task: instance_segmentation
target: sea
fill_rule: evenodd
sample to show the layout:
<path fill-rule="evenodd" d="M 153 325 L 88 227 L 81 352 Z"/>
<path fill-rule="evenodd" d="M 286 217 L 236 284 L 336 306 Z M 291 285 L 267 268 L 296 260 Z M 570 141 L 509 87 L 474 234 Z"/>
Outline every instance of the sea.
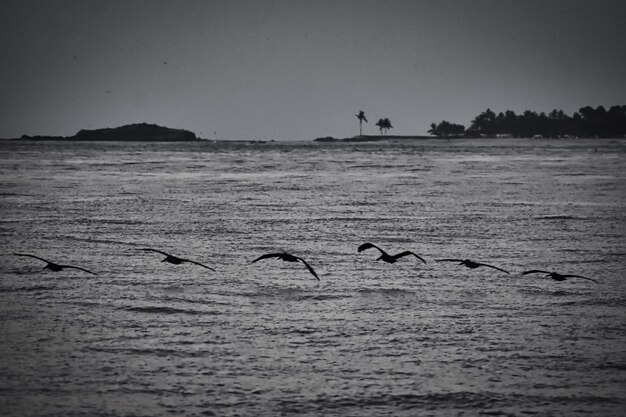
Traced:
<path fill-rule="evenodd" d="M 626 416 L 626 139 L 501 139 L 457 140 L 433 139 L 359 143 L 277 142 L 189 142 L 185 143 L 0 141 L 0 416 L 96 416 Z M 392 254 L 411 250 L 426 262 L 408 254 L 392 264 L 380 261 L 378 249 L 356 250 L 367 241 Z M 464 258 L 497 267 L 510 273 L 484 266 L 472 270 L 459 263 Z M 545 275 L 551 271 L 588 277 L 556 281 Z M 55 271 L 43 268 L 47 261 L 84 268 Z M 252 262 L 264 254 L 283 254 L 298 256 L 297 262 L 286 262 L 275 256 Z M 163 254 L 140 249 L 155 249 L 193 262 L 167 263 Z M 522 275 L 528 269 L 547 272 Z M 317 281 L 302 260 L 318 274 Z"/>

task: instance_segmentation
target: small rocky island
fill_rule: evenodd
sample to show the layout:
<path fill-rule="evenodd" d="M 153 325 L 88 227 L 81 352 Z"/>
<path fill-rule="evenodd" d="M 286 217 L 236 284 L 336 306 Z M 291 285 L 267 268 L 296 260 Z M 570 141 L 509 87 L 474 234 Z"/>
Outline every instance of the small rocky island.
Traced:
<path fill-rule="evenodd" d="M 23 135 L 19 140 L 54 140 L 77 141 L 128 141 L 151 142 L 190 141 L 195 141 L 200 140 L 193 132 L 181 129 L 175 129 L 159 126 L 155 124 L 140 123 L 138 124 L 131 124 L 115 128 L 108 128 L 89 130 L 81 130 L 73 136 L 33 136 Z"/>

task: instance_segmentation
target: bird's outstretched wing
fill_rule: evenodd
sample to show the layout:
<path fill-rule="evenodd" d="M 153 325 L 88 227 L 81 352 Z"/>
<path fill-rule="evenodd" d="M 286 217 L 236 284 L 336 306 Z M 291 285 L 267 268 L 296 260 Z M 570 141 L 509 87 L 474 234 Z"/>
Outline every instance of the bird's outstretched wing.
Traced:
<path fill-rule="evenodd" d="M 521 273 L 521 275 L 523 275 L 535 273 L 543 273 L 548 274 L 552 273 L 550 271 L 538 270 L 529 270 Z"/>
<path fill-rule="evenodd" d="M 487 267 L 498 270 L 507 274 L 509 275 L 511 274 L 507 271 L 503 269 L 492 265 L 481 263 L 476 263 L 481 266 Z"/>
<path fill-rule="evenodd" d="M 426 263 L 426 261 L 421 257 L 413 252 L 409 251 L 404 251 L 393 256 L 397 259 L 408 255 L 412 255 L 416 257 L 421 260 L 425 265 Z"/>
<path fill-rule="evenodd" d="M 582 276 L 576 275 L 568 274 L 566 275 L 562 275 L 562 277 L 567 278 L 573 277 L 580 278 L 595 282 L 595 283 L 599 283 L 597 280 L 590 278 Z"/>
<path fill-rule="evenodd" d="M 367 242 L 360 245 L 357 250 L 359 253 L 367 249 L 371 248 L 375 248 L 382 252 L 383 253 L 384 251 L 377 246 L 371 243 Z"/>
<path fill-rule="evenodd" d="M 463 262 L 463 260 L 459 259 L 437 259 L 434 261 L 439 262 Z"/>
<path fill-rule="evenodd" d="M 149 251 L 158 253 L 162 254 L 166 256 L 172 256 L 170 254 L 159 250 L 147 248 L 142 248 L 138 250 L 147 251 Z"/>
<path fill-rule="evenodd" d="M 29 257 L 37 259 L 43 261 L 47 263 L 49 263 L 51 262 L 47 260 L 37 256 L 28 254 L 19 253 L 13 252 L 14 255 L 18 256 Z"/>
<path fill-rule="evenodd" d="M 181 261 L 190 263 L 195 264 L 199 266 L 203 267 L 212 271 L 214 271 L 216 270 L 203 264 L 198 262 L 186 259 L 182 259 L 181 257 Z"/>
<path fill-rule="evenodd" d="M 93 272 L 88 270 L 81 267 L 69 265 L 59 265 L 60 267 L 65 268 L 71 268 L 80 270 L 88 273 L 93 275 L 97 275 L 97 274 Z"/>
<path fill-rule="evenodd" d="M 313 276 L 319 281 L 321 281 L 320 280 L 317 274 L 311 266 L 303 259 L 299 257 L 297 257 L 306 267 Z"/>
<path fill-rule="evenodd" d="M 281 253 L 271 253 L 263 255 L 262 255 L 257 258 L 251 262 L 253 263 L 257 262 L 257 261 L 269 258 L 280 258 L 284 255 Z"/>

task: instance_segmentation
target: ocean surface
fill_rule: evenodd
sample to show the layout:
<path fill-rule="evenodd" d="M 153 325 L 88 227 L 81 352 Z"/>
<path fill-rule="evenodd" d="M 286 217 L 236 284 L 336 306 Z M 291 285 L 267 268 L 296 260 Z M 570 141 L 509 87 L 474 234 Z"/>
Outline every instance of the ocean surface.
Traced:
<path fill-rule="evenodd" d="M 367 143 L 128 143 L 0 142 L 0 415 L 5 416 L 557 416 L 622 416 L 626 414 L 626 140 L 499 140 L 433 140 Z M 393 253 L 411 249 L 427 261 L 408 256 L 391 265 L 378 260 L 375 248 L 358 253 L 357 247 L 367 241 Z M 260 255 L 285 251 L 305 259 L 321 278 L 319 283 L 303 264 L 270 259 L 252 263 Z M 540 274 L 520 275 L 529 268 L 594 277 L 599 283 L 575 277 L 559 283 Z M 12 255 L 14 251 L 92 270 L 95 276 L 76 269 L 44 270 L 45 261 Z M 435 262 L 441 258 L 472 259 L 510 271 L 510 275 L 490 268 L 469 269 L 455 262 Z M 164 256 L 140 248 L 153 248 L 210 266 L 215 272 L 189 262 L 178 265 L 161 262 Z"/>

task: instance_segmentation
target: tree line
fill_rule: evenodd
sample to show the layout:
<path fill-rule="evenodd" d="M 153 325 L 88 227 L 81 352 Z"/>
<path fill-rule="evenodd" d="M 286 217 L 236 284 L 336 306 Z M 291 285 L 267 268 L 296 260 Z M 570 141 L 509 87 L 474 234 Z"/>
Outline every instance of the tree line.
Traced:
<path fill-rule="evenodd" d="M 509 110 L 497 114 L 489 108 L 475 117 L 467 128 L 463 125 L 448 122 L 444 120 L 438 124 L 432 123 L 427 133 L 439 137 L 544 137 L 548 138 L 589 137 L 626 137 L 626 105 L 611 106 L 607 111 L 602 105 L 595 108 L 590 106 L 582 107 L 570 117 L 561 110 L 555 109 L 547 114 L 543 112 L 539 113 L 527 110 L 521 114 L 517 114 L 513 111 Z"/>

